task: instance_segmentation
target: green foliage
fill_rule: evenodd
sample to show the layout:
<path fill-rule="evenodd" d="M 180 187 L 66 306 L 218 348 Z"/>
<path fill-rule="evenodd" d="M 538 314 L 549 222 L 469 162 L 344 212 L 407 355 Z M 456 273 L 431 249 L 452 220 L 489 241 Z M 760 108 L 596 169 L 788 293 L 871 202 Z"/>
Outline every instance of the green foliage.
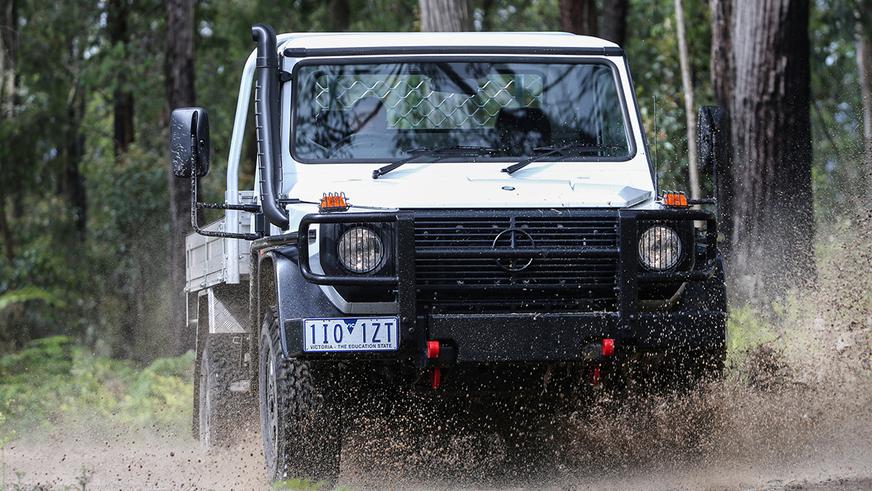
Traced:
<path fill-rule="evenodd" d="M 191 368 L 193 364 L 193 353 L 178 357 L 158 359 L 141 369 L 130 363 L 90 354 L 67 336 L 55 336 L 32 341 L 21 351 L 0 357 L 0 442 L 5 442 L 36 430 L 49 432 L 62 425 L 87 425 L 96 423 L 97 428 L 109 428 L 114 424 L 131 426 L 135 428 L 165 428 L 183 432 L 189 423 L 191 415 Z"/>
<path fill-rule="evenodd" d="M 489 3 L 485 2 L 474 12 L 474 19 L 476 28 L 485 31 L 550 31 L 559 30 L 559 13 L 557 0 L 533 0 L 526 2 L 516 2 L 509 0 L 495 0 Z M 485 3 L 489 8 L 485 11 Z"/>
<path fill-rule="evenodd" d="M 835 225 L 851 216 L 859 203 L 863 202 L 867 190 L 862 163 L 864 159 L 863 150 L 861 104 L 854 35 L 854 7 L 852 1 L 838 0 L 827 5 L 819 5 L 813 10 L 810 21 L 812 80 L 812 101 L 811 111 L 814 151 L 813 181 L 815 189 L 816 206 L 815 210 L 817 221 L 824 226 Z"/>
<path fill-rule="evenodd" d="M 729 359 L 735 359 L 751 349 L 774 340 L 777 336 L 770 324 L 765 318 L 748 305 L 731 308 L 727 322 L 727 341 L 728 355 Z"/>
<path fill-rule="evenodd" d="M 651 161 L 655 161 L 661 189 L 673 189 L 689 191 L 688 176 L 686 117 L 684 107 L 673 0 L 657 0 L 653 1 L 631 1 L 628 22 L 628 40 L 625 47 L 633 75 L 644 128 L 647 134 Z M 702 2 L 685 2 L 685 24 L 696 106 L 711 104 L 712 98 L 708 64 L 710 44 L 710 31 L 707 6 Z"/>
<path fill-rule="evenodd" d="M 33 286 L 29 286 L 14 290 L 10 290 L 0 294 L 0 312 L 8 308 L 13 305 L 34 301 L 41 301 L 54 306 L 63 306 L 64 303 L 59 296 L 49 291 Z"/>

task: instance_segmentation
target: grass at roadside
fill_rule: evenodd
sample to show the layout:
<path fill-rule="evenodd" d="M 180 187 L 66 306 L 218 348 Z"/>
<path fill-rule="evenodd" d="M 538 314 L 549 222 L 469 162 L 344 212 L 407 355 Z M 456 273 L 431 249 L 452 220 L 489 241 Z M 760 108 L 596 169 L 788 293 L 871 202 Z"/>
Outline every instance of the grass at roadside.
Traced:
<path fill-rule="evenodd" d="M 759 345 L 771 342 L 777 338 L 777 334 L 765 319 L 750 307 L 731 308 L 727 323 L 727 340 L 728 356 L 733 359 L 740 354 Z"/>
<path fill-rule="evenodd" d="M 30 343 L 21 351 L 0 357 L 0 445 L 23 436 L 54 431 L 78 423 L 90 428 L 96 424 L 104 428 L 119 426 L 138 428 L 156 428 L 184 432 L 189 428 L 191 413 L 191 383 L 192 353 L 178 357 L 159 359 L 142 368 L 132 363 L 93 355 L 67 337 L 56 336 L 36 340 Z"/>

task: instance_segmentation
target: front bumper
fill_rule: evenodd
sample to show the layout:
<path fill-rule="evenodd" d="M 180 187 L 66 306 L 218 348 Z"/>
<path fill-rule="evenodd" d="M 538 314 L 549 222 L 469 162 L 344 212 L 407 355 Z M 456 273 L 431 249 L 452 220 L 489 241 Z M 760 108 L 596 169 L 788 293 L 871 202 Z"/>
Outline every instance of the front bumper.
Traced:
<path fill-rule="evenodd" d="M 570 362 L 586 360 L 585 347 L 610 337 L 617 345 L 638 350 L 660 351 L 674 348 L 708 350 L 722 348 L 725 340 L 725 311 L 722 274 L 716 247 L 716 226 L 712 215 L 702 210 L 684 210 L 621 210 L 615 212 L 619 226 L 618 240 L 613 247 L 575 248 L 572 254 L 617 258 L 614 305 L 609 311 L 506 313 L 475 312 L 455 313 L 426 312 L 421 310 L 415 276 L 415 244 L 414 213 L 341 213 L 306 216 L 301 223 L 297 242 L 299 270 L 295 272 L 302 288 L 316 285 L 357 285 L 396 289 L 401 342 L 398 351 L 386 353 L 303 353 L 303 316 L 282 319 L 287 355 L 292 357 L 399 360 L 422 366 L 427 363 L 423 356 L 427 341 L 436 340 L 450 348 L 453 363 L 520 362 Z M 396 231 L 395 250 L 396 267 L 384 276 L 335 276 L 313 273 L 308 262 L 309 228 L 315 223 L 393 222 Z M 636 257 L 639 223 L 654 220 L 684 220 L 706 222 L 706 236 L 698 243 L 699 255 L 686 270 L 666 273 L 654 273 L 641 270 Z M 653 311 L 642 311 L 639 292 L 643 285 L 652 283 L 686 283 L 692 286 L 678 307 Z M 478 250 L 440 250 L 451 257 L 473 254 L 488 258 L 503 251 Z M 526 250 L 519 254 L 546 257 L 567 253 L 567 249 L 541 248 L 535 251 Z M 308 317 L 343 317 L 343 312 L 329 310 L 301 313 Z"/>
<path fill-rule="evenodd" d="M 605 338 L 615 339 L 617 346 L 631 346 L 635 349 L 650 350 L 661 350 L 679 347 L 683 349 L 711 349 L 724 335 L 725 314 L 721 312 L 696 312 L 692 313 L 646 313 L 630 323 L 624 323 L 617 313 L 539 314 L 489 314 L 485 315 L 447 314 L 428 316 L 426 330 L 430 338 L 455 346 L 457 362 L 496 362 L 517 361 L 546 362 L 587 360 L 586 347 Z"/>
<path fill-rule="evenodd" d="M 438 314 L 422 316 L 411 326 L 400 324 L 401 338 L 399 351 L 393 352 L 365 353 L 306 353 L 302 351 L 303 319 L 289 319 L 284 325 L 290 356 L 310 358 L 369 359 L 398 359 L 419 363 L 427 340 L 436 340 L 453 349 L 451 363 L 527 362 L 579 362 L 590 361 L 585 348 L 605 338 L 612 338 L 620 349 L 631 347 L 635 350 L 662 351 L 673 349 L 706 351 L 722 348 L 724 343 L 726 314 L 722 311 L 694 311 L 690 312 L 653 312 L 640 314 L 635 320 L 626 322 L 616 313 L 504 314 Z"/>

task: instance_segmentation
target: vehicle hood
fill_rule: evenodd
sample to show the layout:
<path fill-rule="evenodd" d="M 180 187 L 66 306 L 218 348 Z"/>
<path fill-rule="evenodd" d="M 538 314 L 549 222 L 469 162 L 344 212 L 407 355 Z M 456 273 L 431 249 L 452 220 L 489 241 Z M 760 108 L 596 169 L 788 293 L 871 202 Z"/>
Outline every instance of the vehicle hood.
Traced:
<path fill-rule="evenodd" d="M 505 208 L 580 207 L 621 208 L 633 206 L 652 198 L 651 191 L 622 184 L 603 182 L 586 182 L 582 179 L 525 179 L 509 176 L 505 178 L 476 178 L 430 179 L 425 183 L 412 183 L 404 180 L 384 179 L 340 179 L 309 181 L 292 189 L 290 195 L 305 202 L 318 203 L 325 192 L 345 193 L 352 206 L 371 208 Z"/>

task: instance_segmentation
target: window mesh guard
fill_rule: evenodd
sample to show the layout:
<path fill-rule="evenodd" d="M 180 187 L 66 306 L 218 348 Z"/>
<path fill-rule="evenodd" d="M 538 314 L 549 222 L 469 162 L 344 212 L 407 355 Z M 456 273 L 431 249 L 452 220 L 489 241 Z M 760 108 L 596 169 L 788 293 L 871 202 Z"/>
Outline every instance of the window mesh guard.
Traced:
<path fill-rule="evenodd" d="M 319 110 L 357 110 L 357 105 L 368 99 L 377 100 L 386 109 L 388 126 L 397 129 L 469 129 L 494 128 L 501 109 L 539 108 L 544 87 L 541 76 L 526 74 L 495 75 L 481 80 L 464 80 L 468 85 L 464 91 L 440 91 L 432 89 L 433 81 L 425 76 L 379 77 L 362 75 L 358 76 L 320 77 L 315 80 L 315 101 Z M 377 110 L 377 106 L 365 110 Z"/>

